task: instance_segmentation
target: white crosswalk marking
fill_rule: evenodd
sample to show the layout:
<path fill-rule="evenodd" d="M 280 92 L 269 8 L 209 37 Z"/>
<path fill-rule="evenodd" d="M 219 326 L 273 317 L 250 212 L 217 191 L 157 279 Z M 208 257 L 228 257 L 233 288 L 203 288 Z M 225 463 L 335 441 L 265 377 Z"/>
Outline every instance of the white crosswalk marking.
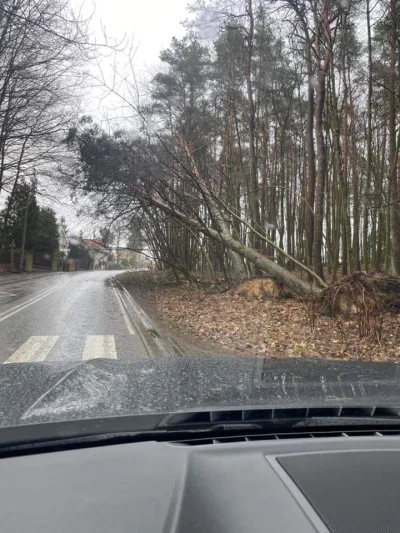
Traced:
<path fill-rule="evenodd" d="M 44 361 L 58 340 L 60 336 L 32 336 L 7 359 L 4 363 L 14 363 L 35 362 Z M 84 349 L 82 357 L 84 361 L 96 358 L 104 358 L 117 359 L 115 341 L 113 335 L 87 335 L 85 341 Z"/>
<path fill-rule="evenodd" d="M 87 335 L 83 356 L 84 361 L 85 360 L 97 358 L 104 358 L 117 359 L 115 343 L 113 335 Z"/>
<path fill-rule="evenodd" d="M 43 361 L 49 353 L 58 339 L 58 336 L 31 336 L 7 361 L 6 359 L 5 364 L 10 363 L 34 362 Z"/>

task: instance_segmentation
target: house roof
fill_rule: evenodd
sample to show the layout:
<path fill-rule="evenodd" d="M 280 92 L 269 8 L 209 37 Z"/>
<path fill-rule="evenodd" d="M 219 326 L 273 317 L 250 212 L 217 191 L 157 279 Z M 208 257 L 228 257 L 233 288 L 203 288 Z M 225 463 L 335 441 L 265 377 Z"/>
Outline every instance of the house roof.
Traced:
<path fill-rule="evenodd" d="M 100 242 L 96 240 L 88 239 L 86 239 L 82 241 L 82 246 L 86 247 L 84 248 L 100 251 L 105 253 L 109 253 L 109 250 Z"/>

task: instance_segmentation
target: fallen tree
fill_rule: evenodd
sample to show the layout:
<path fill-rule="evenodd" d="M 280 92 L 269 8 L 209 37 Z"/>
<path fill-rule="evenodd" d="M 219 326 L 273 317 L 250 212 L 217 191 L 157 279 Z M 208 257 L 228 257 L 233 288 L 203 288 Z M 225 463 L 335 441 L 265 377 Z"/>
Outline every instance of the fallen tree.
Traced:
<path fill-rule="evenodd" d="M 322 289 L 302 279 L 259 251 L 248 246 L 232 232 L 231 212 L 218 203 L 212 187 L 212 179 L 202 176 L 190 148 L 183 137 L 180 138 L 184 154 L 183 161 L 170 151 L 162 139 L 156 147 L 140 139 L 132 140 L 122 140 L 106 134 L 86 119 L 81 132 L 76 129 L 71 130 L 66 141 L 69 146 L 79 150 L 81 172 L 75 172 L 71 185 L 82 190 L 102 196 L 99 210 L 102 214 L 108 210 L 120 210 L 124 217 L 132 208 L 133 203 L 136 210 L 141 209 L 144 217 L 149 209 L 156 209 L 161 211 L 177 223 L 207 237 L 213 242 L 221 244 L 228 251 L 236 270 L 243 270 L 240 266 L 244 259 L 258 271 L 264 272 L 271 278 L 287 287 L 294 293 L 307 298 L 319 298 Z M 304 271 L 310 272 L 305 266 Z M 313 275 L 317 282 L 319 278 Z"/>
<path fill-rule="evenodd" d="M 182 136 L 181 140 L 189 167 L 179 160 L 174 170 L 170 161 L 160 160 L 160 155 L 153 146 L 139 141 L 131 141 L 125 145 L 95 128 L 84 131 L 81 137 L 76 131 L 71 133 L 69 140 L 80 152 L 81 172 L 76 175 L 75 187 L 101 196 L 101 210 L 112 209 L 125 216 L 135 210 L 140 212 L 144 218 L 151 209 L 161 212 L 176 225 L 187 228 L 200 239 L 201 234 L 230 251 L 230 258 L 239 257 L 297 295 L 323 303 L 322 310 L 338 311 L 364 317 L 364 327 L 368 330 L 371 316 L 379 326 L 380 315 L 400 309 L 400 279 L 381 275 L 373 275 L 357 272 L 329 287 L 313 273 L 314 284 L 301 279 L 295 274 L 259 251 L 252 248 L 234 236 L 231 230 L 233 218 L 252 231 L 258 232 L 219 199 L 209 183 L 201 173 L 190 148 Z M 275 243 L 271 243 L 279 252 L 309 274 L 310 270 L 288 254 Z M 167 150 L 161 154 L 161 158 L 169 156 L 175 158 Z M 179 180 L 180 188 L 176 187 L 176 180 Z"/>
<path fill-rule="evenodd" d="M 270 277 L 286 286 L 299 296 L 317 298 L 322 294 L 322 290 L 309 283 L 305 282 L 289 271 L 264 255 L 233 238 L 231 234 L 226 233 L 222 231 L 218 231 L 204 225 L 198 221 L 177 210 L 172 208 L 154 196 L 146 192 L 137 186 L 131 185 L 132 190 L 137 197 L 149 203 L 154 207 L 157 208 L 170 215 L 177 220 L 221 243 L 229 249 L 243 257 L 261 271 L 265 272 Z"/>

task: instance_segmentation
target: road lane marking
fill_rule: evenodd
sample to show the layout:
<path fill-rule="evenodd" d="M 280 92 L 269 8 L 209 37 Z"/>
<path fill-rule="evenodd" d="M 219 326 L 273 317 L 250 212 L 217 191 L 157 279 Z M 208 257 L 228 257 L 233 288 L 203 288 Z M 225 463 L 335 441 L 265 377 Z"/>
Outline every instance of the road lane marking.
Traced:
<path fill-rule="evenodd" d="M 121 310 L 123 316 L 129 333 L 132 335 L 135 335 L 135 332 L 133 328 L 125 308 L 122 302 L 122 299 L 117 289 L 115 288 L 114 287 L 115 294 L 116 292 L 116 297 L 119 303 Z"/>
<path fill-rule="evenodd" d="M 22 306 L 24 306 L 29 303 L 36 299 L 44 297 L 53 292 L 63 287 L 72 281 L 67 281 L 57 286 L 47 290 L 42 293 L 40 293 L 26 301 L 19 304 L 7 310 L 0 313 L 0 317 Z"/>
<path fill-rule="evenodd" d="M 52 292 L 62 286 L 60 286 L 53 288 L 46 291 L 45 292 L 35 296 L 9 309 L 0 313 L 0 317 L 4 315 L 9 314 L 8 313 L 28 304 L 33 301 Z M 66 284 L 61 285 L 63 286 L 64 285 Z"/>
<path fill-rule="evenodd" d="M 1 322 L 23 310 L 41 300 L 47 296 L 66 286 L 70 281 L 62 284 L 39 295 L 28 300 L 1 313 L 0 314 L 0 322 Z"/>
<path fill-rule="evenodd" d="M 83 356 L 83 360 L 87 360 L 97 358 L 104 358 L 117 359 L 114 337 L 113 335 L 88 335 L 86 339 L 84 351 Z"/>
<path fill-rule="evenodd" d="M 8 359 L 6 360 L 4 364 L 11 363 L 36 362 L 44 360 L 51 350 L 60 336 L 32 336 Z"/>
<path fill-rule="evenodd" d="M 0 291 L 0 297 L 3 296 L 16 296 L 16 294 L 2 291 Z"/>

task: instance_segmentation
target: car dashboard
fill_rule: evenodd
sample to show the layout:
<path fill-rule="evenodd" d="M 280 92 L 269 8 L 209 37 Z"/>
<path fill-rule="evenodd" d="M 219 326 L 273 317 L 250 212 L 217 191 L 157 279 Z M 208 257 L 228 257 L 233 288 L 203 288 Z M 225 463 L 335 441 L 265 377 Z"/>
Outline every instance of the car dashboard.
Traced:
<path fill-rule="evenodd" d="M 223 533 L 288 532 L 305 533 L 320 532 L 351 533 L 400 532 L 399 494 L 400 490 L 400 437 L 375 433 L 369 436 L 337 436 L 318 438 L 295 438 L 230 442 L 211 441 L 207 444 L 151 441 L 91 447 L 5 457 L 0 459 L 0 498 L 2 530 L 11 533 L 26 531 L 33 533 L 74 533 L 191 532 Z"/>

